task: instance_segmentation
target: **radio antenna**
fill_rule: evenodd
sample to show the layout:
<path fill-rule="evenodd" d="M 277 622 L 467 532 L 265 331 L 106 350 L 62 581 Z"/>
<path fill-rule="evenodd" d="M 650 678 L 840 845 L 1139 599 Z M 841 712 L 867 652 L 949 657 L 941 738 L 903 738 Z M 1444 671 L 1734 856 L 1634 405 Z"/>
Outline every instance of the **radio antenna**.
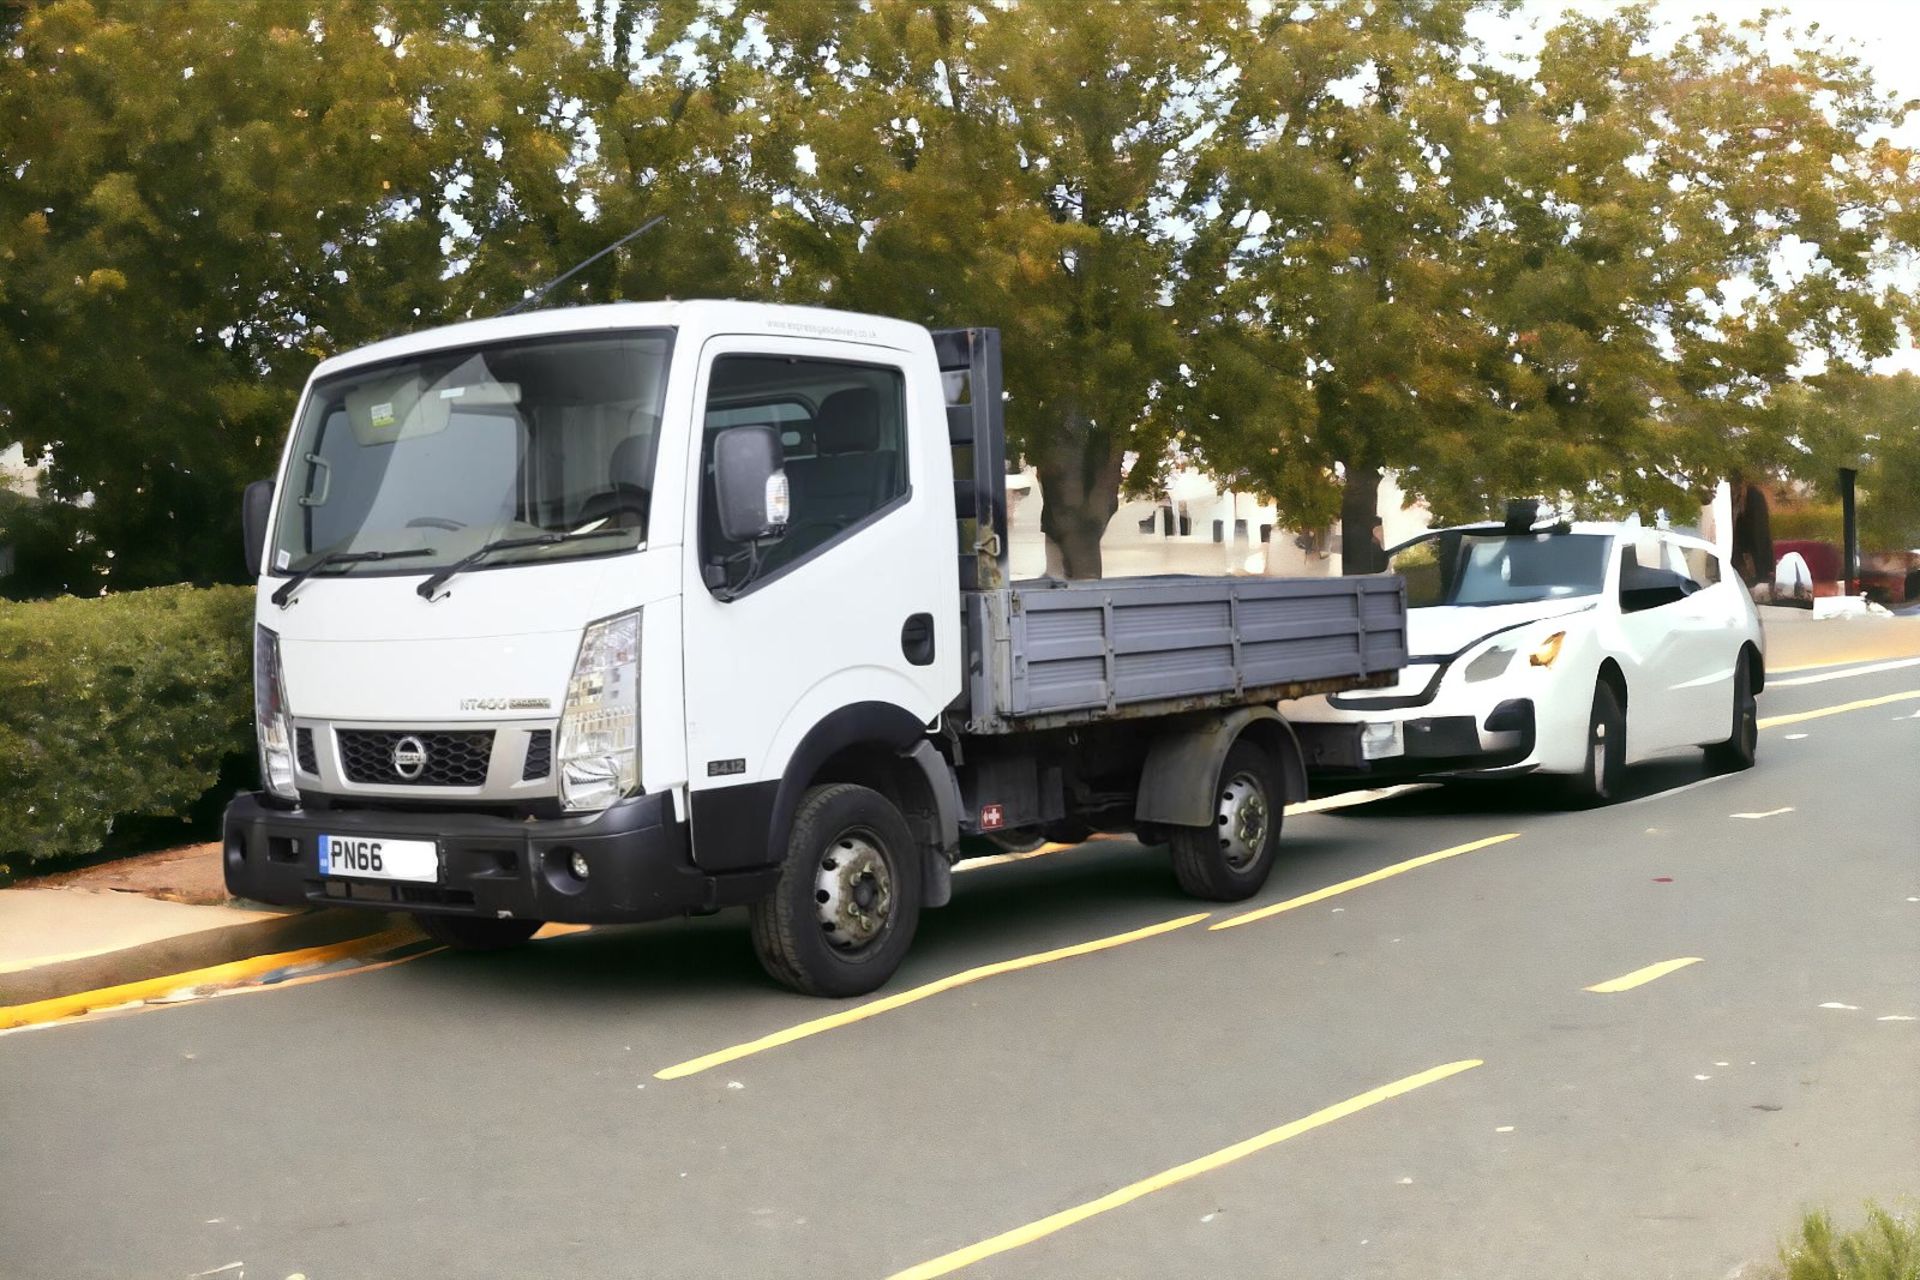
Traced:
<path fill-rule="evenodd" d="M 498 313 L 499 317 L 511 315 L 542 300 L 553 290 L 584 269 L 643 234 L 665 219 L 665 215 L 656 215 L 634 230 L 563 273 L 513 305 Z"/>

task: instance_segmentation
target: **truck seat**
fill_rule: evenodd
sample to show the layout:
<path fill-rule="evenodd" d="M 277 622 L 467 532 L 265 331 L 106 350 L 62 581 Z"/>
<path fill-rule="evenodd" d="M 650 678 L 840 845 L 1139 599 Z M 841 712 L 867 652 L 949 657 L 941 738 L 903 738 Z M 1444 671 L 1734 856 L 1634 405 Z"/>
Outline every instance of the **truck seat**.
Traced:
<path fill-rule="evenodd" d="M 841 529 L 881 507 L 895 491 L 897 453 L 882 449 L 879 394 L 873 387 L 851 387 L 824 397 L 814 416 L 816 457 L 787 462 L 795 525 L 823 525 Z"/>
<path fill-rule="evenodd" d="M 644 528 L 650 507 L 650 494 L 644 482 L 648 474 L 649 452 L 655 440 L 651 435 L 634 435 L 623 440 L 614 448 L 609 465 L 611 484 L 609 490 L 591 495 L 583 502 L 574 522 L 575 528 L 604 518 L 612 528 Z"/>

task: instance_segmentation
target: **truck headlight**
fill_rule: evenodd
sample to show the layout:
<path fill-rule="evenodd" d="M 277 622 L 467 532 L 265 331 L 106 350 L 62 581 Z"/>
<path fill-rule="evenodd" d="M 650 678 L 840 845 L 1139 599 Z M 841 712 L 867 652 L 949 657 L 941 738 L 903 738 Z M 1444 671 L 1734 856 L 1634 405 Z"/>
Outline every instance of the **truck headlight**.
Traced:
<path fill-rule="evenodd" d="M 263 626 L 256 625 L 254 652 L 254 693 L 256 712 L 256 731 L 263 784 L 271 794 L 288 799 L 298 798 L 290 716 L 285 693 L 277 633 Z"/>
<path fill-rule="evenodd" d="M 560 798 L 565 808 L 581 810 L 600 809 L 635 791 L 638 779 L 638 675 L 640 636 L 640 611 L 634 611 L 590 624 L 585 630 L 563 706 L 557 745 Z"/>

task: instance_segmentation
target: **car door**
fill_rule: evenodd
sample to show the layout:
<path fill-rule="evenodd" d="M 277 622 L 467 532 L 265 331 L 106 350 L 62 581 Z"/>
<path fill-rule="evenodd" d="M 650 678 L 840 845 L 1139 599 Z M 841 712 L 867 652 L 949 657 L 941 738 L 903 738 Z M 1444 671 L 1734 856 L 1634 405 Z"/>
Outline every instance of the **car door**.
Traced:
<path fill-rule="evenodd" d="M 1670 568 L 1666 539 L 1655 530 L 1640 530 L 1621 538 L 1616 583 L 1620 661 L 1628 683 L 1627 752 L 1630 761 L 1694 742 L 1699 720 L 1696 692 L 1685 688 L 1694 673 L 1692 623 L 1683 608 L 1689 596 L 1688 584 Z"/>
<path fill-rule="evenodd" d="M 1681 639 L 1676 653 L 1680 666 L 1675 694 L 1685 702 L 1692 727 L 1688 743 L 1703 744 L 1724 739 L 1730 731 L 1732 711 L 1732 683 L 1744 638 L 1744 611 L 1734 593 L 1740 588 L 1721 572 L 1717 556 L 1708 548 L 1671 535 L 1665 538 L 1668 567 L 1687 582 L 1689 593 L 1675 612 Z"/>
<path fill-rule="evenodd" d="M 958 591 L 952 507 L 934 500 L 944 480 L 934 469 L 948 466 L 939 383 L 909 378 L 909 354 L 849 343 L 744 336 L 712 339 L 703 353 L 696 395 L 698 444 L 690 461 L 684 613 L 685 723 L 695 859 L 705 868 L 722 870 L 765 862 L 767 820 L 784 769 L 801 739 L 826 717 L 856 707 L 897 708 L 921 725 L 933 720 L 959 690 Z M 713 443 L 725 429 L 770 426 L 781 438 L 792 513 L 783 535 L 762 545 L 736 546 L 724 540 L 713 504 Z"/>

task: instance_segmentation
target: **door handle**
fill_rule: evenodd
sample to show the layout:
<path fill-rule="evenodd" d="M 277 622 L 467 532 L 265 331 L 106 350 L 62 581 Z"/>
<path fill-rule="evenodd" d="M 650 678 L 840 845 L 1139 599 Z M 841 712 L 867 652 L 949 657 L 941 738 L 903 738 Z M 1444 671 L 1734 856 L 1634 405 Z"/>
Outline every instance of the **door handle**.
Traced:
<path fill-rule="evenodd" d="M 904 622 L 901 633 L 901 646 L 903 655 L 910 664 L 917 666 L 928 666 L 935 660 L 935 638 L 932 614 L 922 612 L 911 615 Z"/>

